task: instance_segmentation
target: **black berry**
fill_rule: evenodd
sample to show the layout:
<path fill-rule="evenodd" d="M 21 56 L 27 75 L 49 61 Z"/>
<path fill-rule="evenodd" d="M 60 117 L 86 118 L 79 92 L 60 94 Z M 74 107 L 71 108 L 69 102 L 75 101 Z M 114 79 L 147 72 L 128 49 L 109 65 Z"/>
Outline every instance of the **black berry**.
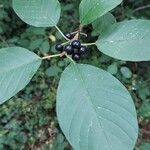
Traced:
<path fill-rule="evenodd" d="M 81 42 L 78 40 L 74 40 L 74 42 L 73 40 L 71 44 L 73 48 L 80 49 L 81 45 Z"/>
<path fill-rule="evenodd" d="M 72 39 L 73 37 L 73 35 L 69 32 L 64 34 L 68 39 Z"/>
<path fill-rule="evenodd" d="M 62 52 L 63 50 L 63 45 L 59 44 L 58 43 L 55 47 L 56 50 Z"/>
<path fill-rule="evenodd" d="M 64 47 L 64 51 L 68 54 L 70 55 L 73 54 L 74 51 L 71 45 L 67 45 Z"/>
<path fill-rule="evenodd" d="M 82 56 L 82 53 L 84 55 L 87 51 L 87 47 L 83 46 L 81 46 L 80 50 L 79 48 L 79 52 Z"/>
<path fill-rule="evenodd" d="M 81 57 L 80 54 L 76 53 L 75 52 L 72 56 L 72 59 L 75 61 L 79 61 Z"/>

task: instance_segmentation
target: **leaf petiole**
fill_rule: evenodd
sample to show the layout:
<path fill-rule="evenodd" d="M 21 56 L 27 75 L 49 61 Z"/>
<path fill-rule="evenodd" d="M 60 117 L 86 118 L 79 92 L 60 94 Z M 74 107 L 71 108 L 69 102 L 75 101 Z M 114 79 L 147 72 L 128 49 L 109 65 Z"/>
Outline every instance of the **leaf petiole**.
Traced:
<path fill-rule="evenodd" d="M 59 54 L 51 55 L 50 55 L 42 57 L 42 60 L 48 59 L 56 57 L 61 57 L 62 55 L 62 53 Z"/>
<path fill-rule="evenodd" d="M 84 43 L 81 45 L 85 46 L 89 46 L 96 45 L 96 43 Z"/>
<path fill-rule="evenodd" d="M 69 41 L 71 40 L 67 38 L 59 28 L 57 25 L 55 27 L 64 38 L 68 41 Z"/>
<path fill-rule="evenodd" d="M 65 45 L 69 43 L 71 41 L 67 41 L 63 43 L 60 45 Z"/>
<path fill-rule="evenodd" d="M 70 60 L 72 60 L 70 61 L 74 63 L 72 64 L 76 64 L 74 60 L 68 55 L 65 53 L 65 56 Z"/>

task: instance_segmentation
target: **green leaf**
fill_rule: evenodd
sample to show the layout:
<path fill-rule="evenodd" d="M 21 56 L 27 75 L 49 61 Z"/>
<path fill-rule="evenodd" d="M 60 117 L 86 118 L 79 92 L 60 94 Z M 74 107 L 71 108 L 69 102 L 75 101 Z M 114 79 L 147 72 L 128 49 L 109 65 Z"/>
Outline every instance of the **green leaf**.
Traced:
<path fill-rule="evenodd" d="M 37 38 L 33 40 L 31 40 L 29 47 L 29 49 L 34 50 L 39 48 L 43 41 L 43 38 Z"/>
<path fill-rule="evenodd" d="M 145 100 L 139 109 L 139 115 L 144 118 L 149 118 L 150 116 L 150 102 L 146 101 Z"/>
<path fill-rule="evenodd" d="M 48 53 L 48 52 L 50 49 L 50 45 L 48 41 L 44 41 L 41 46 L 40 49 L 41 52 L 44 53 Z"/>
<path fill-rule="evenodd" d="M 46 71 L 47 76 L 51 77 L 56 76 L 61 72 L 63 71 L 56 65 L 49 67 Z"/>
<path fill-rule="evenodd" d="M 98 68 L 88 65 L 75 64 L 71 64 L 63 73 L 60 81 L 57 93 L 57 114 L 60 126 L 66 137 L 71 144 L 74 150 L 133 150 L 138 134 L 137 118 L 135 109 L 133 101 L 129 93 L 123 85 L 115 78 L 107 72 Z"/>
<path fill-rule="evenodd" d="M 150 44 L 150 21 L 148 20 L 133 20 L 129 21 L 126 21 L 112 25 L 108 30 L 105 30 L 105 32 L 103 32 L 96 43 L 98 49 L 107 55 L 108 55 L 115 58 L 127 61 L 145 61 L 150 60 L 150 48 L 149 50 Z"/>
<path fill-rule="evenodd" d="M 141 144 L 139 148 L 141 149 L 139 150 L 149 150 L 150 148 L 150 143 L 145 143 Z"/>
<path fill-rule="evenodd" d="M 59 4 L 58 0 L 13 0 L 13 8 L 17 15 L 25 22 L 30 25 L 38 27 L 45 27 L 54 26 L 58 23 L 60 16 L 60 2 Z"/>
<path fill-rule="evenodd" d="M 80 4 L 79 12 L 80 16 L 80 20 L 82 24 L 88 24 L 92 22 L 98 18 L 106 14 L 106 13 L 114 8 L 122 2 L 122 0 L 112 0 L 108 2 L 108 0 L 82 0 Z"/>
<path fill-rule="evenodd" d="M 108 65 L 107 71 L 112 74 L 114 75 L 117 74 L 118 70 L 118 68 L 117 63 L 112 63 L 109 67 Z"/>
<path fill-rule="evenodd" d="M 127 79 L 132 77 L 132 73 L 130 69 L 126 67 L 121 67 L 120 72 L 121 70 L 122 75 L 126 78 L 127 78 Z"/>
<path fill-rule="evenodd" d="M 107 30 L 107 28 L 109 28 L 112 24 L 116 23 L 116 19 L 115 18 L 111 13 L 108 13 L 106 14 L 94 21 L 92 25 L 95 31 L 100 34 L 105 30 Z"/>
<path fill-rule="evenodd" d="M 41 63 L 41 58 L 35 54 L 23 48 L 19 47 L 11 47 L 9 48 L 4 48 L 0 49 L 0 104 L 1 104 L 10 98 L 24 88 L 29 82 L 33 76 L 35 74 Z"/>

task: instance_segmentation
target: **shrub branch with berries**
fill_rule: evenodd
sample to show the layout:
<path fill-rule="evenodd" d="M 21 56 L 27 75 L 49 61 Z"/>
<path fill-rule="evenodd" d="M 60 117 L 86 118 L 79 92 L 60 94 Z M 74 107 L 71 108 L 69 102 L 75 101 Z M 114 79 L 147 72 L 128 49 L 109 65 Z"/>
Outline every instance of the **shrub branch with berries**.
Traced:
<path fill-rule="evenodd" d="M 87 47 L 81 45 L 81 44 L 80 40 L 76 39 L 76 35 L 74 39 L 73 34 L 69 33 L 66 33 L 65 35 L 69 40 L 70 38 L 69 45 L 68 43 L 65 45 L 61 44 L 57 44 L 55 48 L 56 48 L 56 50 L 62 53 L 64 52 L 69 55 L 72 55 L 72 59 L 75 61 L 79 61 L 81 57 L 81 55 L 84 55 L 86 53 L 87 49 Z"/>
<path fill-rule="evenodd" d="M 41 57 L 26 49 L 21 47 L 13 47 L 1 48 L 0 53 L 0 103 L 3 103 L 24 88 L 30 81 L 38 69 L 42 61 L 43 60 L 55 57 L 63 57 L 65 54 L 71 61 L 67 68 L 64 71 L 61 76 L 57 92 L 56 107 L 57 117 L 60 127 L 73 148 L 76 150 L 133 150 L 138 136 L 138 127 L 137 116 L 132 98 L 127 90 L 120 81 L 119 81 L 109 73 L 99 68 L 90 65 L 77 63 L 87 51 L 87 46 L 94 45 L 103 53 L 109 56 L 120 60 L 129 61 L 146 61 L 150 60 L 150 21 L 142 19 L 119 22 L 117 22 L 114 16 L 108 12 L 114 8 L 122 2 L 122 0 L 95 0 L 81 0 L 79 8 L 80 22 L 79 31 L 72 33 L 63 34 L 57 25 L 60 17 L 61 7 L 58 0 L 12 0 L 13 9 L 22 20 L 28 24 L 37 27 L 50 27 L 54 26 L 67 41 L 67 42 L 61 44 L 57 44 L 55 48 L 59 52 L 58 54 Z M 80 34 L 87 35 L 80 30 L 89 24 L 92 24 L 93 30 L 99 34 L 98 40 L 93 43 L 82 44 L 78 38 Z"/>

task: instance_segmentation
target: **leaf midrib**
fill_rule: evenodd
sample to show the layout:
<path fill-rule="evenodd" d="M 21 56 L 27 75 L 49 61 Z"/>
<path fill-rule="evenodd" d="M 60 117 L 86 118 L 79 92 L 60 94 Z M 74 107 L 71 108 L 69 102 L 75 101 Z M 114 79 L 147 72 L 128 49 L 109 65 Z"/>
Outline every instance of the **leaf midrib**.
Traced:
<path fill-rule="evenodd" d="M 83 87 L 85 88 L 86 94 L 87 92 L 89 102 L 92 104 L 92 107 L 95 113 L 96 115 L 97 114 L 96 111 L 92 102 L 92 99 L 89 92 L 87 87 L 86 86 L 85 82 L 82 76 L 82 74 L 80 70 L 76 64 L 73 64 L 74 67 L 76 71 L 79 76 L 79 79 L 80 77 L 82 84 L 83 82 Z M 97 119 L 99 123 L 100 128 L 101 128 L 104 135 L 108 144 L 109 149 L 111 150 L 113 149 L 109 146 L 111 145 L 107 136 L 104 129 L 103 128 L 101 124 L 102 124 L 99 119 Z M 96 118 L 98 118 L 97 115 L 96 116 Z"/>
<path fill-rule="evenodd" d="M 99 2 L 95 2 L 93 7 L 91 7 L 89 11 L 83 16 L 83 13 L 82 14 L 83 18 L 82 16 L 82 23 L 84 21 L 86 17 L 90 14 L 92 9 L 94 8 L 97 3 L 101 4 Z M 81 11 L 83 12 L 83 10 Z"/>

